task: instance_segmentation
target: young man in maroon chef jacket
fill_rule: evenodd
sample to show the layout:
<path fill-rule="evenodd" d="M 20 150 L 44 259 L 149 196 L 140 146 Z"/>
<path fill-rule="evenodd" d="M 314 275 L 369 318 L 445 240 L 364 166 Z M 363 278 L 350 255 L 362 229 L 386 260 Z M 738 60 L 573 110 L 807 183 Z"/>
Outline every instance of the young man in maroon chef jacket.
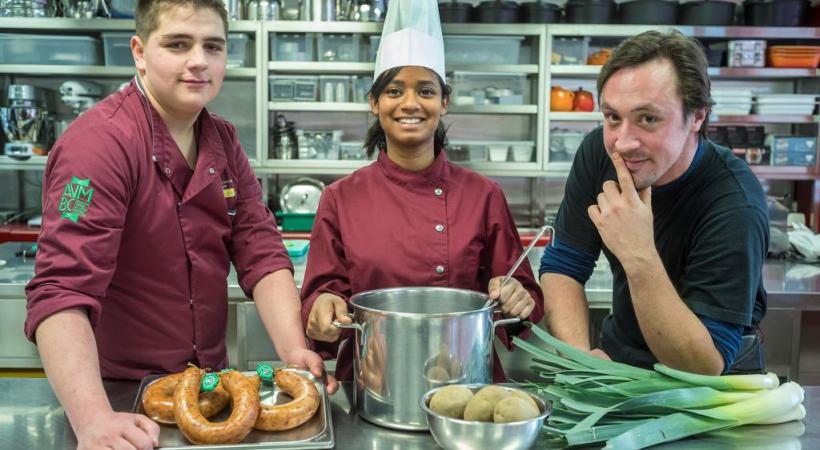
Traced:
<path fill-rule="evenodd" d="M 323 370 L 321 358 L 306 348 L 292 266 L 272 217 L 262 202 L 261 191 L 232 125 L 204 108 L 218 94 L 226 70 L 227 15 L 221 0 L 139 0 L 136 12 L 136 34 L 130 41 L 138 74 L 127 88 L 112 95 L 78 118 L 54 145 L 45 170 L 43 192 L 43 223 L 34 278 L 27 287 L 28 313 L 24 331 L 38 345 L 44 368 L 77 436 L 79 448 L 144 449 L 158 445 L 158 426 L 144 416 L 112 411 L 100 378 L 139 379 L 148 374 L 182 371 L 189 362 L 218 370 L 226 366 L 227 280 L 230 263 L 235 265 L 242 290 L 255 301 L 261 318 L 283 362 L 309 368 L 317 377 Z M 332 379 L 328 390 L 335 391 L 336 383 Z"/>

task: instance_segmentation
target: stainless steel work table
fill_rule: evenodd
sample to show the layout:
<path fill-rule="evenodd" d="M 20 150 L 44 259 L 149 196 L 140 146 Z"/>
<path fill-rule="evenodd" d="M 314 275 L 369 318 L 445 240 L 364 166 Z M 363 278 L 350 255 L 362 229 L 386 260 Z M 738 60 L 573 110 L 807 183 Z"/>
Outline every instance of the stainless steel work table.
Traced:
<path fill-rule="evenodd" d="M 59 403 L 46 379 L 6 378 L 0 380 L 0 446 L 4 450 L 31 449 L 76 449 L 76 440 Z M 683 449 L 770 448 L 779 450 L 792 449 L 820 449 L 820 387 L 806 387 L 805 406 L 807 410 L 807 416 L 804 421 L 771 426 L 752 426 L 713 435 L 707 435 L 654 447 L 660 449 Z M 379 427 L 366 422 L 351 411 L 352 389 L 354 384 L 346 382 L 332 398 L 332 414 L 336 448 L 347 450 L 394 450 L 439 449 L 429 432 L 403 432 Z M 106 381 L 104 384 L 113 408 L 118 411 L 131 411 L 138 387 L 138 382 Z M 532 448 L 550 448 L 541 441 Z"/>

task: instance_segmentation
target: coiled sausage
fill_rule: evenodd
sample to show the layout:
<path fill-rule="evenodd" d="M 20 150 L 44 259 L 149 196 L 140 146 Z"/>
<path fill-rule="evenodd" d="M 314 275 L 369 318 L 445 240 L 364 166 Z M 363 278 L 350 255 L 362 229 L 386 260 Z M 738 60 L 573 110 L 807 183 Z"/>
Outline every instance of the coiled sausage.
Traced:
<path fill-rule="evenodd" d="M 249 378 L 236 371 L 228 371 L 220 374 L 220 383 L 231 397 L 232 412 L 229 418 L 223 422 L 216 423 L 208 421 L 199 410 L 197 400 L 200 388 L 200 381 L 205 371 L 192 367 L 185 370 L 178 384 L 174 394 L 174 414 L 177 425 L 187 440 L 194 444 L 233 444 L 241 442 L 251 431 L 259 413 L 259 378 L 255 376 Z"/>
<path fill-rule="evenodd" d="M 291 396 L 293 400 L 285 404 L 277 405 L 260 405 L 260 411 L 254 427 L 259 430 L 270 431 L 280 431 L 292 429 L 308 421 L 316 412 L 320 403 L 320 397 L 314 382 L 305 377 L 287 370 L 277 370 L 275 377 L 275 382 L 279 388 Z"/>

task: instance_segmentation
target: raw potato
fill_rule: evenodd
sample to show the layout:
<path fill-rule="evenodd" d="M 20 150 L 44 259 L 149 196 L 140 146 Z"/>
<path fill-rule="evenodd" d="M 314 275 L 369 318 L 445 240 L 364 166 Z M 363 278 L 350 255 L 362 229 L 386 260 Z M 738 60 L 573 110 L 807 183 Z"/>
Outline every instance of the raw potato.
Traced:
<path fill-rule="evenodd" d="M 530 395 L 523 391 L 512 389 L 511 392 L 511 396 L 519 398 L 530 404 L 536 411 L 539 411 L 539 408 L 537 404 Z"/>
<path fill-rule="evenodd" d="M 436 392 L 431 399 L 429 405 L 430 409 L 439 414 L 450 417 L 461 419 L 465 411 L 465 407 L 473 397 L 473 393 L 468 388 L 458 385 L 449 385 Z"/>
<path fill-rule="evenodd" d="M 492 385 L 488 385 L 483 388 L 476 393 L 475 397 L 488 400 L 494 407 L 500 400 L 509 396 L 511 392 L 508 388 Z"/>
<path fill-rule="evenodd" d="M 493 422 L 494 405 L 484 398 L 480 398 L 474 395 L 473 398 L 468 402 L 464 411 L 464 419 L 472 421 Z"/>
<path fill-rule="evenodd" d="M 490 385 L 483 388 L 478 392 L 474 396 L 467 404 L 464 413 L 464 419 L 487 422 L 492 422 L 496 404 L 502 399 L 511 395 L 508 389 L 498 386 Z"/>
<path fill-rule="evenodd" d="M 540 414 L 538 408 L 535 408 L 519 397 L 515 396 L 510 396 L 499 401 L 494 410 L 493 415 L 493 421 L 496 423 L 502 423 L 515 422 L 527 420 L 537 417 Z"/>

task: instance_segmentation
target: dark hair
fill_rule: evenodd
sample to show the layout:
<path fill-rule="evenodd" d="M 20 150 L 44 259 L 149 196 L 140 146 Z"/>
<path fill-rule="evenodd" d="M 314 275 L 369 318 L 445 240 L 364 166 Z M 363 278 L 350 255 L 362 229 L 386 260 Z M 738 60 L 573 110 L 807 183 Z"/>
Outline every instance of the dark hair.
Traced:
<path fill-rule="evenodd" d="M 708 63 L 702 46 L 696 39 L 686 36 L 675 30 L 667 32 L 648 31 L 626 39 L 615 48 L 608 60 L 602 68 L 597 80 L 599 101 L 606 83 L 611 76 L 620 69 L 637 66 L 656 59 L 667 59 L 675 69 L 677 81 L 677 90 L 682 100 L 684 120 L 696 110 L 706 108 L 706 117 L 699 131 L 699 135 L 706 139 L 709 112 L 713 104 L 710 94 L 710 82 L 707 71 Z"/>
<path fill-rule="evenodd" d="M 159 15 L 172 7 L 187 6 L 191 6 L 196 10 L 202 8 L 212 9 L 222 18 L 226 39 L 228 32 L 228 21 L 225 3 L 221 0 L 138 0 L 135 12 L 135 21 L 136 35 L 138 35 L 145 45 L 151 33 L 156 30 L 159 24 Z"/>
<path fill-rule="evenodd" d="M 375 152 L 382 148 L 386 148 L 386 136 L 378 118 L 377 118 L 368 130 L 364 144 L 368 157 L 372 157 Z M 395 78 L 404 66 L 389 69 L 381 73 L 374 82 L 368 93 L 368 97 L 377 100 L 387 87 L 391 81 Z M 446 134 L 446 128 L 440 120 L 434 135 L 434 148 L 436 154 L 447 146 L 448 142 Z M 449 99 L 452 89 L 437 73 L 433 72 L 442 89 L 442 100 Z"/>

